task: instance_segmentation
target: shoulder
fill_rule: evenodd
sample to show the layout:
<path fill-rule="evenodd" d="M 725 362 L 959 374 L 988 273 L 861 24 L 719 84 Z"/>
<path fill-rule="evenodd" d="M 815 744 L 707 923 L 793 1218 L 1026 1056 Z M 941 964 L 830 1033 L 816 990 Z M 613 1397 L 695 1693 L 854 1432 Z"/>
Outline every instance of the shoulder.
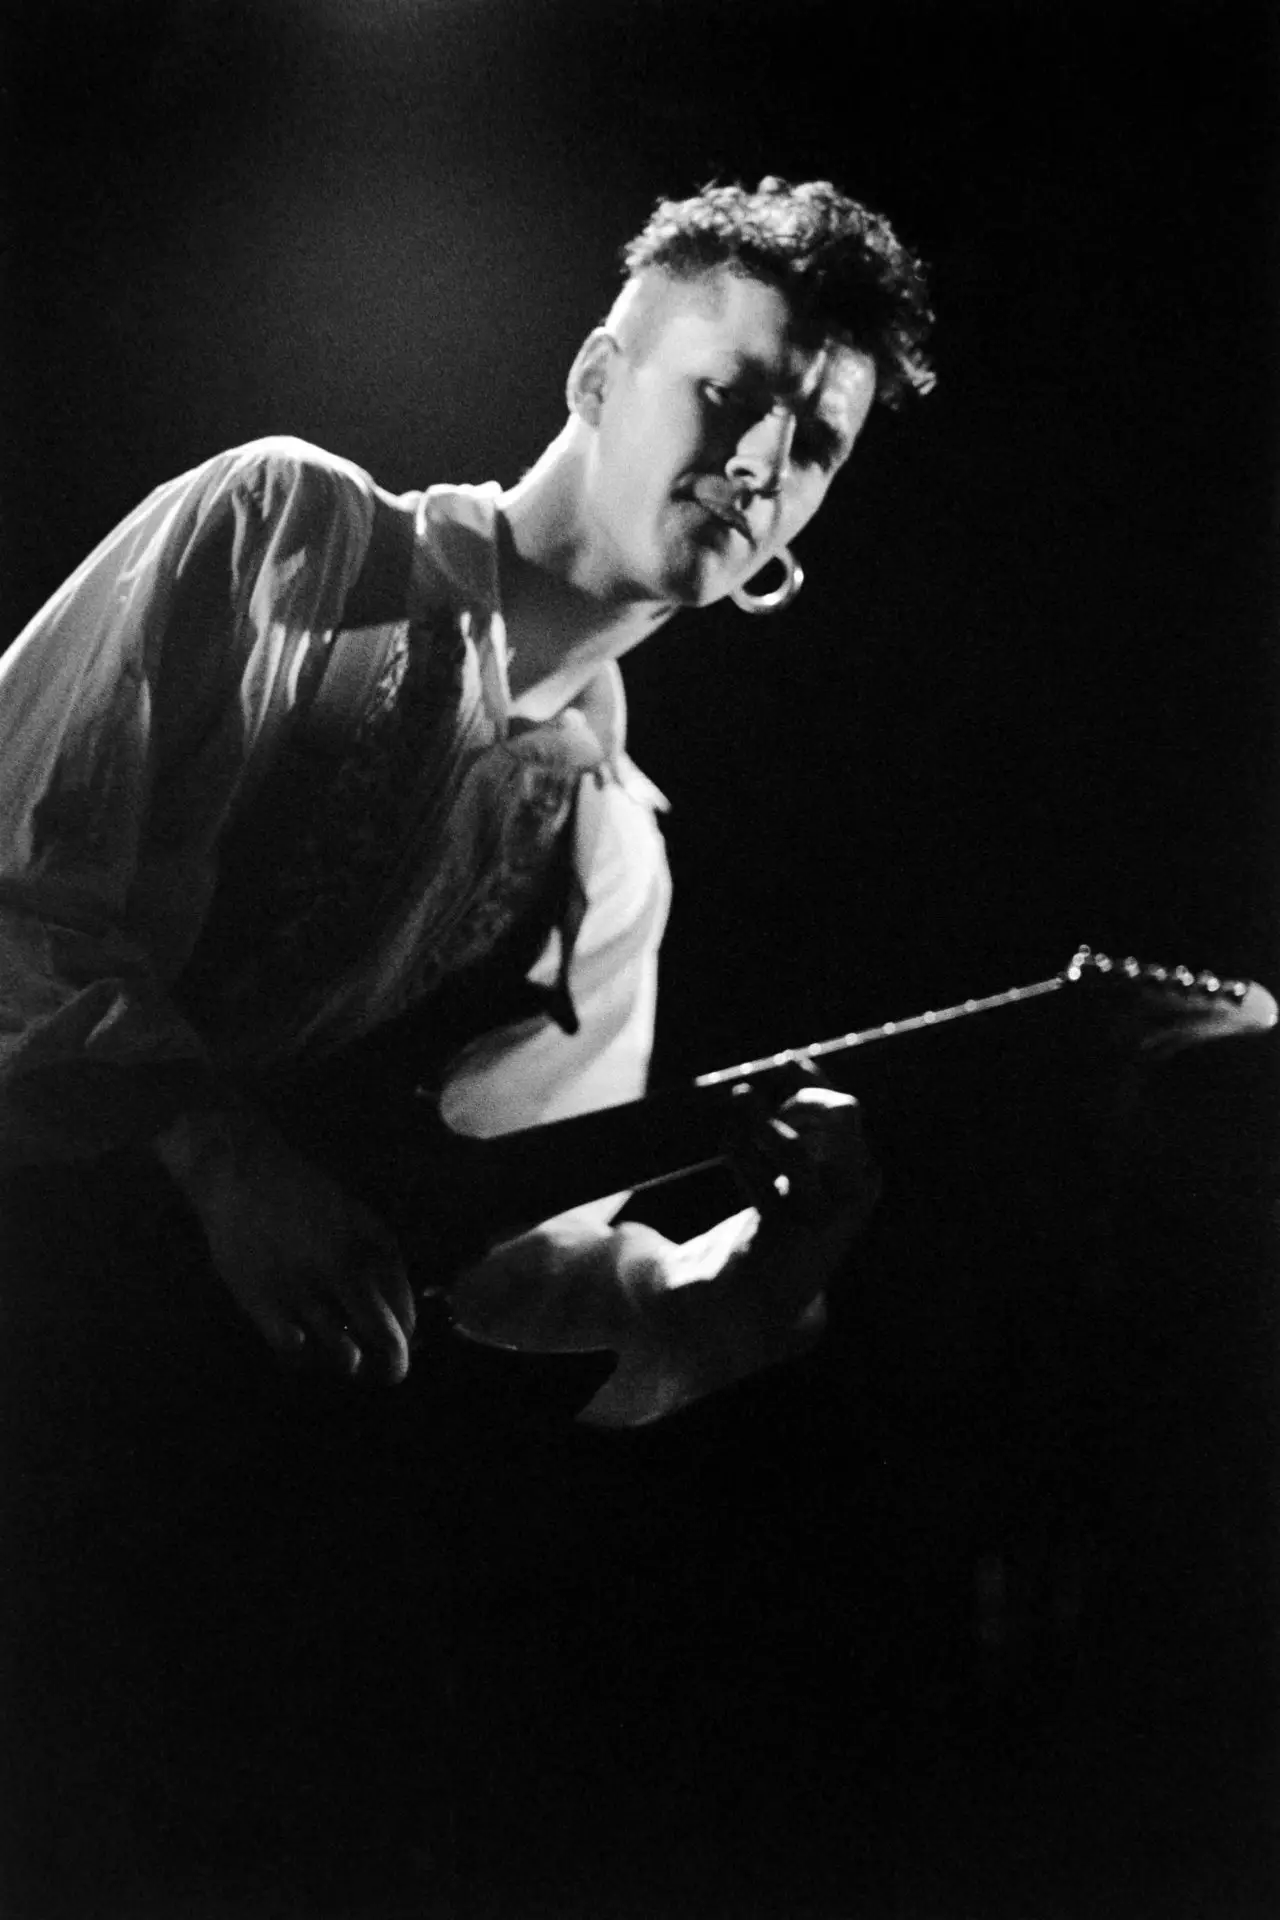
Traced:
<path fill-rule="evenodd" d="M 151 495 L 139 511 L 145 525 L 161 514 L 168 530 L 181 541 L 232 521 L 238 530 L 237 537 L 285 538 L 290 546 L 327 547 L 334 541 L 366 541 L 379 491 L 368 473 L 348 459 L 292 435 L 264 436 L 215 454 Z"/>
<path fill-rule="evenodd" d="M 370 496 L 375 490 L 371 476 L 354 462 L 295 436 L 275 435 L 261 437 L 226 451 L 205 463 L 205 470 L 216 472 L 224 481 L 245 486 L 281 484 L 325 486 L 331 490 L 351 489 Z"/>

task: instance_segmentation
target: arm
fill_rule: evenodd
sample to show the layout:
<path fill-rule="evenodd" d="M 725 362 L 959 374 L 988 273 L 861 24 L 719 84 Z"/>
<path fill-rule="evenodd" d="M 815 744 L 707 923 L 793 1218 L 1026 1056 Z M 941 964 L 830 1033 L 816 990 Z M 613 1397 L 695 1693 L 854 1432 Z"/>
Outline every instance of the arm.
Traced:
<path fill-rule="evenodd" d="M 98 548 L 30 624 L 0 665 L 0 1151 L 10 1163 L 81 1157 L 148 1141 L 198 1211 L 218 1270 L 270 1340 L 287 1350 L 312 1331 L 349 1367 L 359 1363 L 345 1321 L 387 1351 L 393 1378 L 404 1372 L 404 1338 L 369 1272 L 375 1269 L 412 1320 L 384 1230 L 295 1154 L 223 1086 L 203 1038 L 176 1008 L 170 992 L 197 940 L 214 888 L 221 830 L 249 801 L 293 706 L 308 649 L 342 622 L 349 595 L 370 603 L 366 563 L 378 497 L 360 470 L 295 441 L 272 439 L 221 456 L 158 490 Z M 317 1270 L 331 1285 L 298 1298 L 301 1271 Z"/>
<path fill-rule="evenodd" d="M 153 1139 L 152 1149 L 200 1217 L 214 1267 L 269 1346 L 284 1359 L 302 1357 L 310 1342 L 338 1372 L 354 1377 L 369 1354 L 384 1379 L 396 1385 L 406 1377 L 416 1314 L 405 1267 L 393 1235 L 381 1220 L 299 1153 L 253 1108 L 226 1095 L 216 1103 L 183 1112 Z"/>
<path fill-rule="evenodd" d="M 610 1224 L 627 1196 L 616 1194 L 557 1218 L 495 1249 L 453 1286 L 454 1326 L 468 1338 L 525 1351 L 566 1352 L 611 1348 L 620 1355 L 618 1367 L 580 1417 L 589 1424 L 618 1427 L 644 1425 L 812 1344 L 824 1323 L 823 1286 L 861 1230 L 875 1189 L 862 1141 L 855 1101 L 816 1087 L 781 1122 L 763 1121 L 737 1155 L 737 1165 L 763 1209 L 750 1208 L 682 1246 L 640 1223 Z M 589 905 L 575 949 L 571 985 L 581 1030 L 569 1037 L 548 1020 L 530 1021 L 478 1042 L 456 1061 L 440 1109 L 456 1132 L 489 1136 L 637 1099 L 644 1093 L 653 1032 L 658 954 L 670 890 L 661 840 L 643 784 L 625 784 L 585 790 L 592 807 L 580 824 L 579 865 Z M 549 985 L 559 958 L 554 944 L 533 973 Z M 774 1192 L 773 1179 L 786 1171 L 794 1192 L 785 1205 Z"/>
<path fill-rule="evenodd" d="M 144 1139 L 187 1101 L 211 1098 L 214 1077 L 204 1044 L 172 1003 L 170 990 L 196 941 L 214 884 L 218 835 L 267 759 L 291 702 L 308 636 L 335 625 L 368 541 L 372 487 L 356 472 L 292 441 L 269 441 L 226 454 L 158 490 L 98 548 L 30 624 L 0 663 L 0 1146 L 9 1162 L 77 1156 Z"/>
<path fill-rule="evenodd" d="M 775 1116 L 761 1116 L 735 1149 L 735 1167 L 758 1203 L 679 1246 L 648 1226 L 627 1222 L 613 1230 L 571 1215 L 496 1248 L 454 1288 L 455 1325 L 471 1338 L 528 1352 L 616 1351 L 618 1367 L 579 1417 L 587 1424 L 618 1429 L 650 1424 L 746 1376 L 806 1352 L 821 1335 L 826 1317 L 824 1288 L 848 1257 L 879 1194 L 878 1176 L 864 1144 L 857 1101 L 824 1085 L 801 1089 Z M 781 1174 L 787 1179 L 785 1199 L 774 1185 Z"/>

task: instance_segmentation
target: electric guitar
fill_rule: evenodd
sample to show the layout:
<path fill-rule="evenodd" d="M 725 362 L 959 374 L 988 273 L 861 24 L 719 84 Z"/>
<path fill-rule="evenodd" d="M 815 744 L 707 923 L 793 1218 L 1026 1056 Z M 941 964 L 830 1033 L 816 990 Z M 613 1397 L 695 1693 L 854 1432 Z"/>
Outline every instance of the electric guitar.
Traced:
<path fill-rule="evenodd" d="M 1277 1001 L 1257 983 L 1108 957 L 1082 946 L 1061 971 L 1042 980 L 736 1063 L 638 1101 L 486 1139 L 465 1138 L 447 1129 L 428 1090 L 365 1100 L 354 1126 L 340 1087 L 308 1099 L 285 1132 L 377 1211 L 397 1235 L 419 1303 L 416 1371 L 430 1379 L 429 1403 L 440 1408 L 486 1405 L 486 1432 L 505 1433 L 497 1409 L 509 1408 L 521 1429 L 530 1418 L 558 1423 L 585 1405 L 614 1365 L 612 1355 L 581 1338 L 573 1352 L 512 1338 L 450 1340 L 452 1283 L 491 1248 L 556 1215 L 607 1195 L 639 1192 L 732 1164 L 740 1131 L 735 1104 L 752 1088 L 775 1110 L 822 1061 L 1064 994 L 1092 996 L 1134 1016 L 1130 1054 L 1155 1058 L 1205 1040 L 1260 1033 L 1277 1025 Z M 471 1301 L 483 1300 L 486 1282 L 473 1273 L 468 1280 Z M 396 1402 L 411 1425 L 420 1395 Z M 537 1322 L 537 1300 L 524 1299 L 520 1319 Z M 307 1121 L 323 1115 L 318 1135 Z"/>
<path fill-rule="evenodd" d="M 1036 982 L 702 1073 L 691 1084 L 655 1093 L 638 1101 L 482 1140 L 465 1138 L 444 1128 L 431 1099 L 421 1091 L 407 1125 L 399 1130 L 394 1226 L 412 1241 L 416 1222 L 431 1219 L 436 1258 L 447 1269 L 555 1214 L 607 1194 L 642 1191 L 728 1162 L 734 1133 L 732 1103 L 749 1087 L 775 1099 L 786 1097 L 818 1061 L 1070 991 L 1085 990 L 1128 1002 L 1145 1017 L 1136 1048 L 1153 1060 L 1206 1040 L 1260 1033 L 1277 1024 L 1277 1001 L 1255 982 L 1107 956 L 1082 946 L 1060 972 Z"/>

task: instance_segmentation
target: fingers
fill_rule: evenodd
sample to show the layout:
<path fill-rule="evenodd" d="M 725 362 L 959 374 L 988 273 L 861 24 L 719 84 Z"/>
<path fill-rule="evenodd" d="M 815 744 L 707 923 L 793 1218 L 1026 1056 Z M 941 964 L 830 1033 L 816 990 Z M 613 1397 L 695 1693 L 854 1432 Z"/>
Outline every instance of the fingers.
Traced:
<path fill-rule="evenodd" d="M 394 1310 L 386 1294 L 407 1293 L 407 1283 L 399 1266 L 386 1267 L 385 1256 L 372 1263 L 342 1272 L 335 1281 L 335 1291 L 345 1313 L 345 1328 L 357 1347 L 358 1358 L 367 1352 L 377 1360 L 382 1374 L 393 1384 L 400 1384 L 409 1370 L 409 1341 L 413 1325 L 412 1301 L 401 1302 L 401 1311 Z"/>
<path fill-rule="evenodd" d="M 331 1367 L 347 1378 L 354 1378 L 361 1368 L 363 1352 L 353 1330 L 344 1320 L 342 1310 L 325 1299 L 317 1290 L 301 1290 L 295 1310 L 305 1338 L 309 1337 L 324 1352 Z"/>
<path fill-rule="evenodd" d="M 383 1284 L 383 1294 L 407 1344 L 412 1342 L 417 1326 L 417 1307 L 404 1264 L 398 1257 L 386 1271 Z"/>
<path fill-rule="evenodd" d="M 283 1359 L 291 1360 L 300 1356 L 306 1344 L 306 1332 L 282 1312 L 253 1298 L 246 1298 L 244 1302 L 247 1313 L 268 1345 Z"/>
<path fill-rule="evenodd" d="M 353 1379 L 369 1364 L 374 1377 L 395 1385 L 403 1381 L 409 1370 L 414 1311 L 406 1277 L 399 1262 L 363 1246 L 347 1265 L 297 1267 L 236 1289 L 266 1342 L 283 1360 L 297 1362 L 311 1356 L 346 1378 Z"/>
<path fill-rule="evenodd" d="M 798 1131 L 773 1113 L 756 1088 L 746 1084 L 735 1091 L 731 1120 L 730 1164 L 748 1200 L 764 1214 L 790 1193 L 793 1173 L 804 1179 L 804 1166 L 795 1164 L 795 1156 L 784 1165 L 787 1150 L 799 1144 Z"/>
<path fill-rule="evenodd" d="M 415 1318 L 414 1302 L 398 1243 L 381 1220 L 293 1150 L 260 1118 L 236 1110 L 237 1152 L 223 1158 L 220 1179 L 196 1185 L 190 1194 L 204 1228 L 214 1267 L 274 1351 L 287 1359 L 322 1357 L 342 1374 L 352 1377 L 371 1361 L 370 1372 L 394 1383 L 406 1377 Z"/>
<path fill-rule="evenodd" d="M 735 1128 L 730 1160 L 750 1198 L 766 1215 L 784 1209 L 789 1215 L 819 1223 L 835 1210 L 853 1210 L 866 1217 L 880 1194 L 880 1178 L 863 1136 L 859 1101 L 822 1081 L 803 1085 L 774 1113 L 755 1089 L 745 1085 L 734 1101 Z"/>
<path fill-rule="evenodd" d="M 771 1174 L 772 1204 L 785 1200 L 793 1210 L 808 1212 L 820 1199 L 818 1170 L 811 1142 L 798 1128 L 778 1114 L 770 1117 L 758 1136 L 755 1145 L 766 1173 Z"/>
<path fill-rule="evenodd" d="M 853 1097 L 823 1085 L 800 1090 L 782 1107 L 782 1114 L 797 1136 L 797 1152 L 803 1155 L 818 1193 L 834 1201 L 863 1199 L 870 1184 L 878 1195 L 880 1181 L 864 1136 L 860 1103 Z"/>
<path fill-rule="evenodd" d="M 397 1385 L 408 1373 L 411 1345 L 416 1324 L 416 1306 L 396 1239 L 379 1219 L 361 1209 L 357 1229 L 349 1243 L 350 1250 L 340 1278 L 339 1292 L 348 1310 L 351 1324 L 371 1344 L 373 1352 L 380 1356 L 386 1379 Z"/>

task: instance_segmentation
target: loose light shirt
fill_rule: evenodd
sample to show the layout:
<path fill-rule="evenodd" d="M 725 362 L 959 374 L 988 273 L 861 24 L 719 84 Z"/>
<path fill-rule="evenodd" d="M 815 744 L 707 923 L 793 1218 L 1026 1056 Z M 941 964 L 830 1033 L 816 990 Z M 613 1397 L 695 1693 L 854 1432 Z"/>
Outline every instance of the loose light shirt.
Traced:
<path fill-rule="evenodd" d="M 553 722 L 529 727 L 512 717 L 498 566 L 499 488 L 438 486 L 391 501 L 359 467 L 297 440 L 273 437 L 220 455 L 155 491 L 96 548 L 0 659 L 0 1154 L 7 1165 L 81 1157 L 148 1140 L 183 1109 L 231 1083 L 330 1051 L 384 1023 L 487 954 L 536 900 L 568 835 L 572 896 L 530 973 L 546 1009 L 472 1042 L 450 1066 L 440 1105 L 457 1132 L 489 1136 L 640 1097 L 653 1038 L 658 952 L 671 890 L 656 812 L 665 803 L 626 755 L 622 678 L 612 663 Z M 748 1209 L 682 1250 L 644 1227 L 609 1228 L 619 1195 L 500 1249 L 459 1293 L 462 1331 L 498 1344 L 570 1348 L 615 1345 L 623 1363 L 587 1411 L 600 1424 L 639 1424 L 774 1356 L 734 1350 L 728 1301 L 711 1357 L 670 1351 L 669 1317 L 649 1311 L 665 1292 L 722 1275 L 748 1245 L 758 1217 Z M 393 505 L 414 515 L 413 555 L 403 619 L 355 633 L 343 627 L 344 607 L 369 552 L 376 513 Z"/>

